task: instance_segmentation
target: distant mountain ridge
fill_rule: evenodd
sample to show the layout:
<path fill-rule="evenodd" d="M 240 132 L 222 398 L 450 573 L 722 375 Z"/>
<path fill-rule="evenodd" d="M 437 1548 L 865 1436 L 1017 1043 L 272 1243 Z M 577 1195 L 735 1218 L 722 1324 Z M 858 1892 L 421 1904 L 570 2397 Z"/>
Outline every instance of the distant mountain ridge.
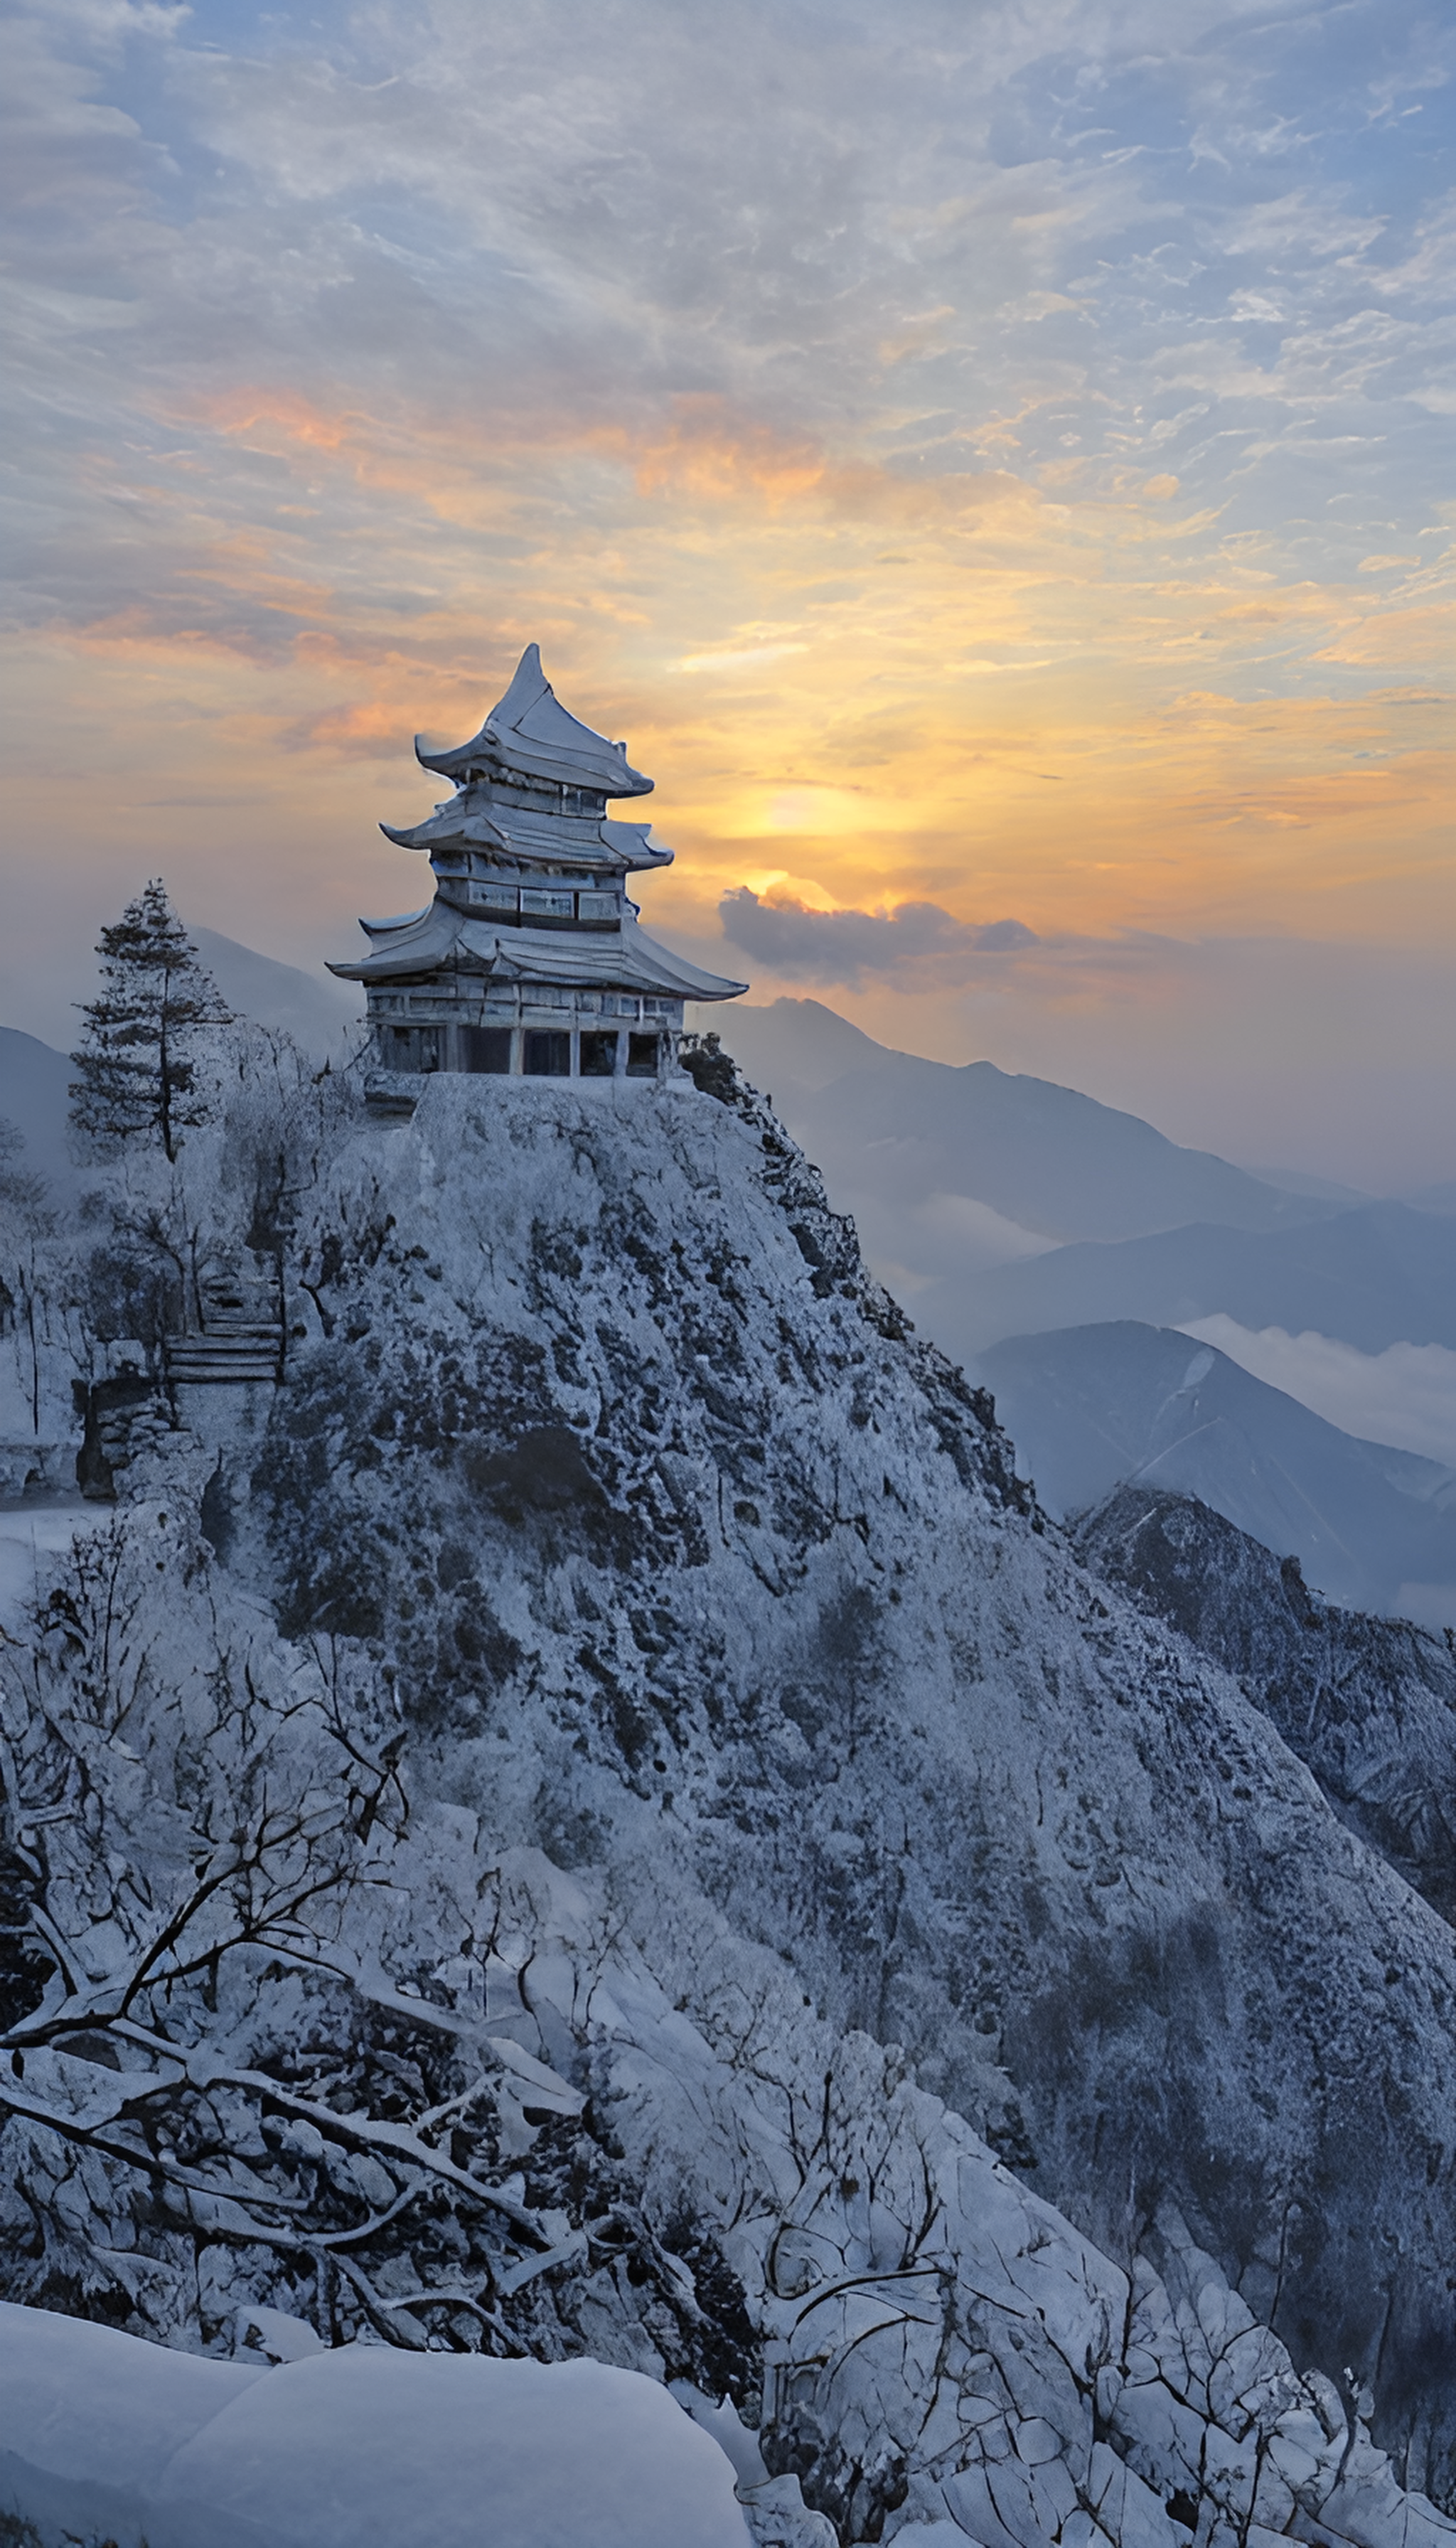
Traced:
<path fill-rule="evenodd" d="M 1018 1446 L 1018 1464 L 1050 1511 L 1061 1516 L 1080 1514 L 1126 1483 L 1194 1497 L 1279 1557 L 1298 1559 L 1308 1580 L 1331 1600 L 1355 1609 L 1401 1613 L 1447 1586 L 1456 1615 L 1456 1473 L 1426 1459 L 1345 1434 L 1211 1347 L 1173 1330 L 1118 1321 L 1009 1338 L 979 1356 L 973 1372 L 994 1394 L 998 1414 Z"/>
<path fill-rule="evenodd" d="M 1223 1313 L 1249 1329 L 1279 1327 L 1294 1335 L 1311 1328 L 1373 1355 L 1401 1341 L 1456 1347 L 1456 1222 L 1387 1201 L 1328 1216 L 1300 1228 L 1256 1231 L 1201 1223 L 1117 1243 L 1075 1243 L 1015 1267 L 999 1267 L 928 1289 L 915 1302 L 916 1319 L 957 1358 L 974 1357 L 1008 1336 L 1120 1320 L 1171 1327 Z"/>
<path fill-rule="evenodd" d="M 1020 1241 L 1123 1240 L 1200 1221 L 1258 1231 L 1320 1220 L 1336 1207 L 1326 1199 L 1282 1192 L 1211 1153 L 1181 1148 L 1143 1121 L 1049 1081 L 1003 1072 L 987 1060 L 954 1066 L 887 1049 L 816 1002 L 783 1000 L 764 1010 L 741 1006 L 714 1023 L 726 1045 L 819 1165 L 840 1208 L 854 1212 L 867 1252 L 886 1280 L 898 1269 L 923 1278 L 949 1274 L 964 1261 L 964 1226 L 945 1205 L 962 1201 L 989 1208 L 1013 1228 L 1002 1252 L 1007 1259 L 1031 1252 Z"/>
<path fill-rule="evenodd" d="M 69 1057 L 22 1031 L 0 1026 L 0 1116 L 14 1125 L 26 1143 L 25 1168 L 50 1175 L 62 1175 L 67 1171 L 66 1133 L 71 1067 Z"/>
<path fill-rule="evenodd" d="M 311 972 L 264 955 L 209 928 L 195 927 L 188 933 L 229 1009 L 266 1028 L 288 1034 L 306 1050 L 320 1055 L 332 1049 L 364 1018 L 357 986 L 341 984 L 322 971 Z"/>

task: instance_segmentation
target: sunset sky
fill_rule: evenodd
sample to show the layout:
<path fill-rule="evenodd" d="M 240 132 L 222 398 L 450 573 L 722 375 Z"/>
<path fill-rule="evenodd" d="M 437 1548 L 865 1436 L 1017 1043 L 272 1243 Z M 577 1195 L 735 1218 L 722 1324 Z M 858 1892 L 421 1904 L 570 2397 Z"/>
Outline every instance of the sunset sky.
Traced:
<path fill-rule="evenodd" d="M 1452 867 L 1453 13 L 1401 0 L 410 0 L 267 11 L 226 0 L 47 0 L 7 18 L 8 364 L 7 927 L 0 950 L 0 1020 L 65 1044 L 98 925 L 157 871 L 185 917 L 310 968 L 356 946 L 355 915 L 410 908 L 428 881 L 375 827 L 417 820 L 441 788 L 412 765 L 412 733 L 462 741 L 535 637 L 561 696 L 657 777 L 652 815 L 680 864 L 642 892 L 646 923 L 763 998 L 806 991 L 903 1047 L 1060 1077 L 1228 1154 L 1309 1167 L 1385 1190 L 1456 1173 L 1456 902 Z"/>

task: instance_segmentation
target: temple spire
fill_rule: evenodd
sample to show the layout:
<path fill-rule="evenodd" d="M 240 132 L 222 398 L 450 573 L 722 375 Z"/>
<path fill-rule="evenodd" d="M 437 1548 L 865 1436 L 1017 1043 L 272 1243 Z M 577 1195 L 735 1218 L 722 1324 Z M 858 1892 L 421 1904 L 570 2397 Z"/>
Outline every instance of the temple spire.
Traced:
<path fill-rule="evenodd" d="M 493 764 L 519 775 L 600 794 L 605 799 L 652 792 L 652 780 L 628 767 L 624 744 L 609 742 L 563 708 L 543 671 L 537 644 L 527 645 L 505 693 L 488 714 L 476 736 L 463 745 L 435 753 L 424 748 L 422 737 L 415 737 L 415 755 L 424 768 L 459 780 L 475 768 L 484 772 Z"/>

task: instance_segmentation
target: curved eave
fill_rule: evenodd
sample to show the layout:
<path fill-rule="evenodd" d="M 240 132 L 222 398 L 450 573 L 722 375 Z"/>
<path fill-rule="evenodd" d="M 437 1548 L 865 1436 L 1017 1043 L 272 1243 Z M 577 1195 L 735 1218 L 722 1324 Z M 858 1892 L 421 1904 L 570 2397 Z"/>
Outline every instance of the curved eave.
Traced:
<path fill-rule="evenodd" d="M 576 987 L 610 987 L 707 1002 L 740 996 L 750 986 L 709 974 L 652 939 L 629 919 L 617 934 L 591 938 L 519 931 L 501 935 L 496 943 L 495 969 L 502 979 L 550 982 Z M 462 936 L 472 946 L 479 923 L 467 923 Z"/>
<path fill-rule="evenodd" d="M 381 918 L 360 917 L 358 925 L 372 938 L 386 936 L 409 927 L 415 926 L 427 919 L 431 906 L 427 905 L 408 913 Z"/>
<path fill-rule="evenodd" d="M 387 931 L 376 932 L 361 922 L 371 936 L 379 935 L 380 942 L 363 956 L 352 961 L 328 962 L 327 969 L 340 979 L 366 981 L 400 973 L 423 973 L 443 965 L 449 958 L 462 932 L 462 915 L 437 897 L 419 916 Z"/>
<path fill-rule="evenodd" d="M 604 816 L 601 823 L 601 835 L 614 857 L 619 857 L 629 868 L 638 871 L 672 864 L 676 855 L 671 848 L 649 842 L 647 835 L 650 825 L 625 823 Z"/>
<path fill-rule="evenodd" d="M 327 968 L 338 978 L 369 983 L 439 971 L 454 957 L 464 956 L 503 982 L 552 984 L 570 988 L 612 988 L 711 1003 L 740 996 L 749 985 L 709 974 L 654 941 L 629 920 L 618 933 L 596 935 L 537 932 L 520 928 L 502 931 L 437 902 L 422 923 L 403 928 L 354 962 L 331 962 Z"/>
<path fill-rule="evenodd" d="M 505 837 L 500 826 L 477 812 L 467 812 L 462 805 L 460 809 L 450 806 L 410 827 L 395 827 L 381 822 L 379 828 L 384 836 L 397 845 L 412 851 L 424 851 L 453 841 L 466 841 L 477 847 L 504 846 Z"/>
<path fill-rule="evenodd" d="M 608 744 L 597 755 L 526 745 L 519 736 L 495 734 L 488 723 L 468 744 L 438 753 L 426 750 L 422 736 L 414 739 L 415 757 L 422 768 L 460 782 L 475 769 L 485 774 L 494 767 L 503 775 L 574 788 L 591 789 L 611 799 L 643 795 L 653 791 L 655 781 L 630 767 Z"/>
<path fill-rule="evenodd" d="M 463 808 L 458 813 L 452 806 L 412 827 L 378 826 L 387 839 L 409 851 L 430 853 L 454 846 L 502 855 L 525 862 L 548 860 L 588 868 L 605 866 L 637 872 L 671 865 L 676 855 L 671 849 L 647 842 L 645 825 L 620 824 L 603 817 L 598 830 L 590 839 L 546 839 L 539 829 L 531 832 Z"/>

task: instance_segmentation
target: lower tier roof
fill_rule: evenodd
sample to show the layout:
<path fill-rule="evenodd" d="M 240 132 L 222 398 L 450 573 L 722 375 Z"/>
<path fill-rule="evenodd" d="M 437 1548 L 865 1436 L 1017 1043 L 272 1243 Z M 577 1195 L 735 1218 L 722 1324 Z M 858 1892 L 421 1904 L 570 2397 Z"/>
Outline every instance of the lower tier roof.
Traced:
<path fill-rule="evenodd" d="M 330 963 L 327 969 L 339 978 L 367 983 L 417 976 L 462 963 L 504 980 L 589 988 L 616 988 L 701 1001 L 726 1000 L 740 995 L 749 985 L 708 973 L 650 938 L 629 915 L 618 933 L 500 929 L 487 916 L 468 915 L 438 897 L 425 911 L 384 932 L 372 925 L 373 947 L 357 960 Z"/>

